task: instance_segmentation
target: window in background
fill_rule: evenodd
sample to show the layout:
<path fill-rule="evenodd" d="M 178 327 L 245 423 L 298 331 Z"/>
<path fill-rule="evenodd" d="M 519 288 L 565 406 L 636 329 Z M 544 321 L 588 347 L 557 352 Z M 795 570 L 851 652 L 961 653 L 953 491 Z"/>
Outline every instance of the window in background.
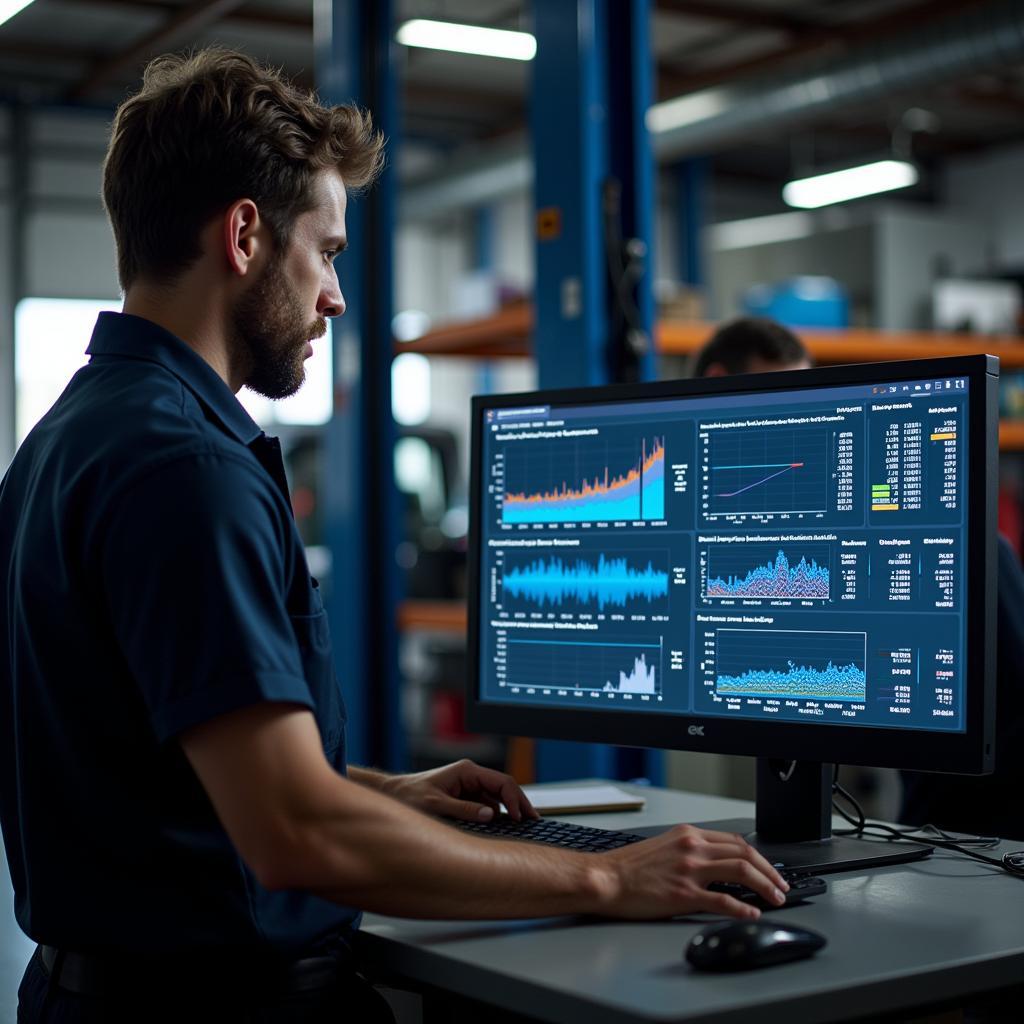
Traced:
<path fill-rule="evenodd" d="M 419 353 L 404 353 L 397 356 L 392 362 L 392 406 L 394 418 L 398 424 L 409 426 L 421 424 L 429 417 L 431 406 L 430 390 L 431 380 L 431 370 L 429 360 Z"/>
<path fill-rule="evenodd" d="M 106 310 L 120 310 L 121 302 L 117 299 L 58 299 L 33 297 L 18 302 L 15 313 L 15 382 L 16 444 L 20 445 L 31 429 L 56 401 L 75 372 L 89 360 L 85 353 L 99 312 Z"/>
<path fill-rule="evenodd" d="M 120 311 L 121 301 L 117 299 L 58 299 L 33 297 L 22 300 L 17 307 L 15 317 L 16 440 L 18 445 L 57 399 L 75 372 L 89 361 L 85 353 L 99 311 Z M 314 343 L 314 354 L 306 362 L 306 382 L 295 396 L 279 401 L 270 401 L 243 388 L 238 396 L 242 404 L 262 427 L 278 424 L 319 425 L 330 419 L 332 408 L 332 348 L 330 331 L 322 340 Z"/>

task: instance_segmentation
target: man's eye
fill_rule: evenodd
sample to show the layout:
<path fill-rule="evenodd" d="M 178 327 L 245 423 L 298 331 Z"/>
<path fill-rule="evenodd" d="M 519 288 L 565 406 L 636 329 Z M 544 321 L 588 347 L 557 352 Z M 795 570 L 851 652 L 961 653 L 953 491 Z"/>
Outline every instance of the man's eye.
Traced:
<path fill-rule="evenodd" d="M 326 262 L 332 263 L 339 253 L 339 250 L 335 249 L 330 250 L 325 250 L 323 253 Z"/>

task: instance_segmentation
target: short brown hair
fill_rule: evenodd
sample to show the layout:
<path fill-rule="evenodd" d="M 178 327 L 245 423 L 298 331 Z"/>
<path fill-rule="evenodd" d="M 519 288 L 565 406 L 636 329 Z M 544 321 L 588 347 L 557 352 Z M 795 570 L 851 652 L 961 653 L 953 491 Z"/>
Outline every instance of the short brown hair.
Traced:
<path fill-rule="evenodd" d="M 167 55 L 156 58 L 146 67 L 142 88 L 122 104 L 116 113 L 103 173 L 103 200 L 115 234 L 120 284 L 125 290 L 140 278 L 170 281 L 200 255 L 199 233 L 206 221 L 242 197 L 254 200 L 277 245 L 286 244 L 294 217 L 312 207 L 312 179 L 322 169 L 337 168 L 349 189 L 365 188 L 376 178 L 383 164 L 383 136 L 374 129 L 369 114 L 351 105 L 327 106 L 244 54 L 211 47 L 190 55 Z"/>

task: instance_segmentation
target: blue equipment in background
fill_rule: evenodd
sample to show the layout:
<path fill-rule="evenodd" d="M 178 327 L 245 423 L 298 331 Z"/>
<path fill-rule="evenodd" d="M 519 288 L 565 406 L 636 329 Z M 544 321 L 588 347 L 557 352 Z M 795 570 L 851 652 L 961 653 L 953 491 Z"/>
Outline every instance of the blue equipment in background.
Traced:
<path fill-rule="evenodd" d="M 753 285 L 744 292 L 741 302 L 743 312 L 749 315 L 769 318 L 791 327 L 845 328 L 849 326 L 849 300 L 845 287 L 834 279 L 823 276 L 798 276 L 774 285 L 762 284 Z"/>

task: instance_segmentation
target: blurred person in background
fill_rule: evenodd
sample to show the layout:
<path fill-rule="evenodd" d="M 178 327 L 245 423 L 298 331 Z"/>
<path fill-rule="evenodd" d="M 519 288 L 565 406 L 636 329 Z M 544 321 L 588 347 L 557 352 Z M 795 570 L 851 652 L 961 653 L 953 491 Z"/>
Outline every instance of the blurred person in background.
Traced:
<path fill-rule="evenodd" d="M 771 319 L 755 317 L 743 317 L 732 320 L 721 326 L 695 355 L 692 362 L 691 375 L 697 378 L 721 377 L 737 374 L 803 369 L 813 366 L 810 355 L 801 341 L 788 328 Z"/>

